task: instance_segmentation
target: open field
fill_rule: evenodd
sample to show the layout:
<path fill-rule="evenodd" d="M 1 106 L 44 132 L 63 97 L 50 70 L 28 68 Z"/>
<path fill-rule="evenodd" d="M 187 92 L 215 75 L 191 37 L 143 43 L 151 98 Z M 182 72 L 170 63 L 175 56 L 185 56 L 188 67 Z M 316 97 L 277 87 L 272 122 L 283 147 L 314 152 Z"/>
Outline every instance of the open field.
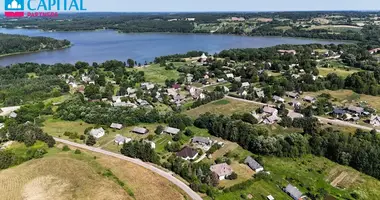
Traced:
<path fill-rule="evenodd" d="M 89 152 L 74 155 L 73 151 L 67 152 L 63 152 L 57 148 L 49 149 L 49 153 L 44 158 L 30 161 L 12 168 L 0 171 L 0 199 L 5 200 L 41 200 L 39 199 L 52 200 L 89 199 L 115 199 L 119 200 L 138 199 L 154 199 L 158 200 L 165 199 L 186 199 L 180 190 L 165 179 L 154 173 L 141 167 L 119 159 Z"/>
<path fill-rule="evenodd" d="M 307 29 L 307 30 L 324 29 L 329 30 L 333 32 L 341 32 L 352 31 L 356 31 L 358 32 L 363 28 L 361 27 L 346 25 L 321 25 L 319 26 L 313 26 Z"/>
<path fill-rule="evenodd" d="M 380 110 L 380 97 L 376 96 L 366 95 L 362 94 L 358 94 L 350 90 L 339 90 L 335 91 L 327 90 L 321 90 L 323 91 L 313 92 L 306 92 L 302 95 L 305 96 L 307 95 L 312 96 L 317 96 L 323 93 L 329 93 L 335 101 L 333 101 L 333 104 L 337 104 L 339 105 L 360 103 L 362 100 L 364 104 L 365 103 L 366 103 L 376 110 Z"/>
<path fill-rule="evenodd" d="M 164 85 L 166 79 L 173 79 L 177 80 L 179 77 L 179 72 L 175 70 L 165 70 L 165 67 L 160 67 L 160 65 L 158 64 L 153 64 L 146 67 L 133 68 L 133 70 L 142 71 L 145 73 L 145 78 L 147 82 L 157 83 L 158 84 Z"/>
<path fill-rule="evenodd" d="M 346 77 L 354 73 L 358 72 L 360 71 L 356 69 L 352 69 L 348 68 L 348 70 L 340 68 L 335 67 L 333 68 L 326 68 L 318 67 L 319 75 L 326 76 L 331 73 L 334 73 L 345 78 Z"/>
<path fill-rule="evenodd" d="M 228 116 L 232 115 L 234 113 L 239 113 L 250 112 L 258 108 L 257 106 L 253 104 L 248 102 L 244 102 L 231 99 L 227 99 L 225 98 L 220 100 L 212 102 L 209 103 L 193 109 L 186 111 L 185 114 L 195 118 L 202 114 L 208 112 L 216 114 L 222 114 Z"/>

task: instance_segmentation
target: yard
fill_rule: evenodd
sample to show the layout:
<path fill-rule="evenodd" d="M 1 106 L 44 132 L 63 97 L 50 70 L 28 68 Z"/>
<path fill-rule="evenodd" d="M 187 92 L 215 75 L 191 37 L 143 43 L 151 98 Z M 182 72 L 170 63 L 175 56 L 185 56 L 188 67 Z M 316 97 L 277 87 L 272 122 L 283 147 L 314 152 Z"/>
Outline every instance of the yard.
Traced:
<path fill-rule="evenodd" d="M 319 75 L 326 77 L 328 74 L 333 73 L 337 74 L 337 75 L 345 78 L 346 77 L 354 73 L 359 72 L 359 70 L 350 68 L 344 68 L 332 67 L 328 68 L 318 67 L 319 73 Z"/>
<path fill-rule="evenodd" d="M 229 116 L 235 113 L 248 113 L 258 108 L 258 106 L 252 103 L 229 99 L 224 98 L 220 100 L 209 103 L 193 109 L 187 111 L 184 113 L 194 118 L 198 117 L 198 116 L 207 112 L 208 112 L 215 114 L 222 114 L 228 116 Z"/>
<path fill-rule="evenodd" d="M 160 67 L 160 65 L 158 64 L 153 64 L 146 67 L 132 68 L 134 69 L 133 70 L 142 71 L 145 73 L 145 80 L 148 82 L 156 83 L 159 84 L 164 85 L 166 79 L 173 79 L 177 80 L 179 77 L 179 72 L 175 70 L 165 70 L 165 67 Z M 130 70 L 131 70 L 133 69 L 128 68 Z M 174 63 L 175 65 L 178 63 Z"/>

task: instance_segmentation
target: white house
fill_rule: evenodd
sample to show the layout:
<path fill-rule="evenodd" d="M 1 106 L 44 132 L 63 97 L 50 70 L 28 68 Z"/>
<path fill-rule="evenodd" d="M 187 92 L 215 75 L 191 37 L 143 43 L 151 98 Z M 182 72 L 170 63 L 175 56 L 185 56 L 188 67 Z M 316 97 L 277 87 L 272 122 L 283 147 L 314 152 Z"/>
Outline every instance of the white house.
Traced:
<path fill-rule="evenodd" d="M 105 130 L 103 128 L 100 128 L 96 129 L 92 129 L 89 134 L 96 138 L 97 139 L 98 139 L 104 136 L 105 134 Z"/>
<path fill-rule="evenodd" d="M 116 123 L 112 123 L 110 127 L 111 128 L 120 130 L 124 127 L 122 126 L 124 125 Z"/>
<path fill-rule="evenodd" d="M 244 163 L 246 164 L 253 170 L 257 173 L 264 170 L 263 166 L 261 165 L 255 160 L 250 156 L 249 156 L 245 159 Z"/>
<path fill-rule="evenodd" d="M 0 129 L 4 128 L 6 126 L 2 123 L 0 123 Z"/>
<path fill-rule="evenodd" d="M 218 175 L 219 179 L 219 180 L 223 180 L 225 179 L 232 174 L 233 171 L 231 167 L 226 163 L 219 163 L 221 164 L 212 165 L 210 168 L 210 170 Z"/>
<path fill-rule="evenodd" d="M 125 137 L 119 134 L 117 135 L 116 136 L 114 142 L 118 145 L 124 145 L 122 144 L 127 143 L 131 141 L 133 139 Z"/>

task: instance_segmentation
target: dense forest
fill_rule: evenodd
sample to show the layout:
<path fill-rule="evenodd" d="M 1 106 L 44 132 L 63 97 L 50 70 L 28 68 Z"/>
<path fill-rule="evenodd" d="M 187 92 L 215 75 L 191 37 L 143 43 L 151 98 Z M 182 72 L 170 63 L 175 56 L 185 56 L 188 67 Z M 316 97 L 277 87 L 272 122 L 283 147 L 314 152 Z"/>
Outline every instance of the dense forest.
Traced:
<path fill-rule="evenodd" d="M 1 34 L 0 35 L 0 56 L 2 55 L 18 53 L 22 53 L 39 51 L 44 50 L 51 50 L 63 48 L 67 47 L 70 45 L 70 41 L 66 40 L 57 40 L 52 38 L 44 37 L 31 37 L 19 35 Z"/>

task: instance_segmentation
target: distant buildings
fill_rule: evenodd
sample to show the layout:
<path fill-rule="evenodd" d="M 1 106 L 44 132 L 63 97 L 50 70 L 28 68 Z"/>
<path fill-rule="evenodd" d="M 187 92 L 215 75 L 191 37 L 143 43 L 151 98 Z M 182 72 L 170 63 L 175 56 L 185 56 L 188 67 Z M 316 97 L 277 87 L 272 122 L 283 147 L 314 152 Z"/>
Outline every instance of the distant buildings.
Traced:
<path fill-rule="evenodd" d="M 287 54 L 291 54 L 296 55 L 296 51 L 294 50 L 278 50 L 278 52 L 282 55 Z"/>

